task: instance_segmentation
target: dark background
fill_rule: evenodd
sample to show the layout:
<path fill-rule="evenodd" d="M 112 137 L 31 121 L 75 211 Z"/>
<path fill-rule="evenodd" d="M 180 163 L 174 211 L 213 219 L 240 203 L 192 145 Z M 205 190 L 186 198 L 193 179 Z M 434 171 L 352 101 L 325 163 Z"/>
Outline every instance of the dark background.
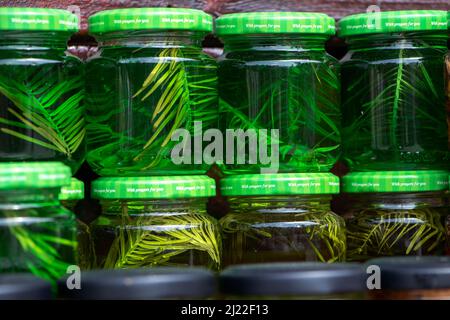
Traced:
<path fill-rule="evenodd" d="M 41 7 L 67 9 L 81 16 L 81 31 L 69 41 L 70 51 L 84 59 L 96 51 L 96 40 L 87 34 L 87 17 L 99 11 L 108 9 L 134 7 L 181 7 L 201 9 L 215 16 L 219 16 L 226 13 L 256 11 L 300 11 L 323 12 L 337 19 L 355 13 L 365 12 L 369 5 L 378 5 L 382 11 L 403 10 L 450 10 L 450 0 L 311 0 L 140 0 L 9 0 L 0 0 L 0 6 L 21 7 Z M 90 182 L 98 177 L 85 162 L 75 176 L 86 183 L 86 199 L 77 205 L 76 211 L 80 219 L 88 223 L 96 217 L 100 212 L 98 203 L 89 198 L 90 188 Z M 343 57 L 347 51 L 347 47 L 342 39 L 334 37 L 328 41 L 326 48 L 329 53 L 339 59 Z M 227 204 L 220 195 L 209 202 L 209 210 L 212 215 L 220 218 L 227 210 Z M 205 51 L 214 56 L 220 55 L 222 45 L 219 39 L 209 35 L 204 42 Z M 336 212 L 342 212 L 342 204 L 346 202 L 341 196 L 333 200 L 333 207 Z M 346 173 L 346 168 L 339 162 L 332 171 L 340 176 Z M 220 179 L 220 173 L 214 168 L 207 174 L 216 179 Z"/>

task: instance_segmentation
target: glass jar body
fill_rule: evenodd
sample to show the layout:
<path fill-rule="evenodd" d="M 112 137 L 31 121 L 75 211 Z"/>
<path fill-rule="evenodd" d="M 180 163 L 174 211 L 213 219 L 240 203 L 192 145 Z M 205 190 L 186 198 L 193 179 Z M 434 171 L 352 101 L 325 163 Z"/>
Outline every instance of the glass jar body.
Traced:
<path fill-rule="evenodd" d="M 445 72 L 446 78 L 446 82 L 445 86 L 446 90 L 446 107 L 447 113 L 448 133 L 448 147 L 450 151 L 450 53 L 447 53 L 445 60 L 445 64 L 446 74 Z"/>
<path fill-rule="evenodd" d="M 87 65 L 87 85 L 88 153 L 87 160 L 94 171 L 101 175 L 112 176 L 167 175 L 168 170 L 174 175 L 203 174 L 209 169 L 209 164 L 202 159 L 202 131 L 211 128 L 217 128 L 218 105 L 217 84 L 217 69 L 215 61 L 201 51 L 201 41 L 203 34 L 191 32 L 169 32 L 151 33 L 145 31 L 111 33 L 100 40 L 100 54 L 90 59 Z M 197 138 L 200 158 L 194 156 L 194 149 L 190 146 Z"/>
<path fill-rule="evenodd" d="M 347 261 L 365 261 L 371 258 L 386 256 L 425 255 L 441 254 L 445 244 L 445 230 L 442 222 L 445 218 L 447 208 L 444 193 L 434 192 L 424 192 L 420 193 L 382 193 L 353 195 L 348 199 L 350 207 L 345 215 L 347 230 Z"/>
<path fill-rule="evenodd" d="M 227 215 L 220 220 L 224 239 L 224 265 L 253 263 L 308 261 L 333 262 L 344 261 L 346 252 L 346 245 L 345 228 L 343 219 L 331 211 L 329 203 L 330 196 L 274 196 L 272 197 L 235 197 L 229 199 L 231 210 Z"/>
<path fill-rule="evenodd" d="M 221 237 L 216 220 L 206 214 L 206 199 L 176 199 L 172 200 L 114 200 L 102 201 L 102 214 L 90 227 L 96 258 L 96 268 L 130 268 L 160 266 L 204 266 L 214 269 L 219 269 L 221 262 Z"/>
<path fill-rule="evenodd" d="M 84 80 L 84 65 L 77 57 L 66 54 L 66 42 L 70 35 L 66 33 L 49 32 L 1 31 L 0 36 L 0 161 L 8 162 L 15 161 L 61 161 L 71 167 L 73 174 L 77 171 L 84 160 L 86 151 L 85 139 Z"/>
<path fill-rule="evenodd" d="M 248 136 L 235 139 L 231 150 L 226 150 L 227 155 L 234 151 L 235 158 L 224 160 L 223 171 L 228 174 L 260 173 L 260 168 L 272 168 L 277 160 L 278 172 L 328 172 L 333 166 L 339 156 L 340 146 L 340 87 L 338 62 L 326 53 L 324 49 L 326 38 L 322 37 L 301 38 L 297 35 L 264 35 L 256 36 L 224 38 L 226 44 L 224 54 L 219 61 L 220 126 L 223 132 L 228 129 L 243 129 Z M 279 152 L 274 153 L 274 144 L 278 144 Z M 227 148 L 231 145 L 227 137 Z"/>
<path fill-rule="evenodd" d="M 78 205 L 81 200 L 70 199 L 72 200 L 61 200 L 61 205 L 65 208 L 71 212 L 75 214 L 76 220 L 76 225 L 77 233 L 76 237 L 78 245 L 78 250 L 77 248 L 78 256 L 78 266 L 83 270 L 89 270 L 95 267 L 95 254 L 92 239 L 90 232 L 89 225 L 82 221 L 76 210 Z"/>
<path fill-rule="evenodd" d="M 349 39 L 350 51 L 341 62 L 342 67 L 343 153 L 344 159 L 352 171 L 409 170 L 448 169 L 448 132 L 446 120 L 443 68 L 443 61 L 446 50 L 446 32 L 437 34 L 417 33 L 368 35 Z"/>
<path fill-rule="evenodd" d="M 446 255 L 450 256 L 450 214 L 448 214 L 445 222 L 446 234 L 446 251 L 445 249 Z"/>
<path fill-rule="evenodd" d="M 74 213 L 75 213 L 75 209 L 79 201 L 80 200 L 61 200 L 61 205 L 70 211 Z"/>
<path fill-rule="evenodd" d="M 41 189 L 39 190 L 30 190 L 0 191 L 0 272 L 4 273 L 17 272 L 30 272 L 46 280 L 55 281 L 65 274 L 69 265 L 77 264 L 77 245 L 76 236 L 77 230 L 74 215 L 62 206 L 57 199 L 59 189 Z"/>

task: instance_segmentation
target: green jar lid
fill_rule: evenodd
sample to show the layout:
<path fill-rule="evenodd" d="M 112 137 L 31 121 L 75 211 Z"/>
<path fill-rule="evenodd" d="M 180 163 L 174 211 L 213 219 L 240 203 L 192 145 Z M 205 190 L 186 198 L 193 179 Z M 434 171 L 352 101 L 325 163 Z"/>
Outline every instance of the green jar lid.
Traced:
<path fill-rule="evenodd" d="M 216 192 L 215 181 L 209 177 L 203 176 L 162 176 L 158 177 L 142 177 L 100 178 L 92 183 L 92 197 L 99 199 L 158 199 L 189 198 L 210 197 L 215 196 Z"/>
<path fill-rule="evenodd" d="M 436 10 L 411 10 L 407 11 L 387 11 L 376 13 L 363 13 L 348 16 L 340 20 L 338 34 L 343 37 L 368 34 L 416 31 L 434 31 L 447 30 L 447 12 Z"/>
<path fill-rule="evenodd" d="M 351 173 L 343 177 L 342 182 L 342 188 L 343 192 L 354 193 L 396 192 L 415 192 L 438 191 L 447 190 L 449 185 L 448 178 L 448 172 L 435 170 L 437 171 L 391 171 L 369 172 L 357 172 Z"/>
<path fill-rule="evenodd" d="M 59 200 L 79 200 L 84 199 L 84 183 L 76 178 L 72 178 L 71 181 L 70 185 L 64 186 L 61 188 L 61 192 L 59 196 Z"/>
<path fill-rule="evenodd" d="M 270 195 L 291 195 L 314 194 L 335 194 L 339 193 L 339 178 L 330 173 L 286 173 L 282 174 L 252 174 L 231 176 L 221 180 L 221 191 L 224 196 L 247 196 Z"/>
<path fill-rule="evenodd" d="M 335 20 L 326 14 L 320 13 L 294 12 L 252 12 L 250 13 L 241 13 L 227 14 L 222 16 L 216 20 L 216 33 L 220 36 L 225 35 L 248 34 L 280 34 L 287 33 L 312 34 L 335 35 Z"/>
<path fill-rule="evenodd" d="M 61 187 L 70 184 L 71 174 L 71 169 L 60 162 L 10 162 L 6 163 L 0 163 L 0 190 L 5 190 L 28 189 Z"/>
<path fill-rule="evenodd" d="M 186 30 L 212 32 L 213 28 L 213 20 L 212 16 L 200 10 L 179 8 L 133 8 L 129 9 L 117 9 L 98 12 L 89 18 L 89 32 L 96 34 L 126 30 Z"/>
<path fill-rule="evenodd" d="M 0 30 L 14 30 L 37 31 L 57 31 L 76 32 L 79 30 L 78 25 L 79 24 L 78 17 L 70 12 L 65 10 L 56 9 L 38 8 L 1 7 L 0 10 Z"/>

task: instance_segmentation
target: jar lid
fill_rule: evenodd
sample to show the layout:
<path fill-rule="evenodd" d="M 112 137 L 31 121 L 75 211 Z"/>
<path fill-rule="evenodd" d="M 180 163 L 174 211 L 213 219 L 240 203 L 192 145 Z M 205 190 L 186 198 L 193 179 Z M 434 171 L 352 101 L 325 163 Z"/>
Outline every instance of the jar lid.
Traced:
<path fill-rule="evenodd" d="M 79 30 L 78 25 L 78 17 L 70 12 L 65 10 L 56 9 L 38 8 L 3 7 L 0 10 L 0 30 L 16 30 L 39 31 L 57 31 L 76 32 Z"/>
<path fill-rule="evenodd" d="M 225 35 L 248 34 L 281 34 L 285 33 L 308 34 L 312 34 L 335 35 L 335 20 L 331 17 L 322 13 L 298 12 L 251 12 L 249 13 L 240 13 L 226 14 L 216 19 L 216 33 L 220 36 Z"/>
<path fill-rule="evenodd" d="M 231 176 L 221 180 L 220 184 L 222 195 L 227 196 L 246 196 L 269 195 L 291 195 L 314 194 L 335 194 L 339 193 L 339 178 L 330 173 L 283 173 L 281 174 L 252 174 Z"/>
<path fill-rule="evenodd" d="M 356 293 L 365 291 L 366 279 L 366 275 L 363 268 L 360 264 L 346 263 L 313 263 L 306 262 L 302 263 L 271 263 L 240 265 L 227 268 L 220 274 L 220 290 L 226 294 L 250 296 L 262 296 L 315 295 L 321 295 L 343 293 Z"/>
<path fill-rule="evenodd" d="M 203 176 L 157 176 L 153 177 L 142 177 L 100 178 L 93 182 L 92 187 L 92 197 L 99 199 L 162 199 L 185 198 L 214 197 L 216 193 L 215 181 L 209 177 Z"/>
<path fill-rule="evenodd" d="M 30 274 L 5 274 L 0 276 L 0 300 L 47 300 L 52 298 L 52 291 L 51 284 L 44 280 Z"/>
<path fill-rule="evenodd" d="M 405 11 L 387 11 L 357 14 L 348 16 L 341 19 L 338 25 L 339 29 L 338 34 L 342 37 L 368 34 L 401 32 L 418 31 L 434 31 L 447 30 L 447 12 L 436 10 L 409 10 Z"/>
<path fill-rule="evenodd" d="M 356 172 L 350 173 L 342 178 L 342 191 L 349 193 L 363 193 L 386 192 L 415 192 L 438 191 L 447 190 L 449 185 L 448 178 L 448 172 L 444 171 L 434 171 L 390 171 L 368 172 Z"/>
<path fill-rule="evenodd" d="M 61 188 L 61 192 L 59 196 L 59 200 L 79 200 L 84 199 L 84 182 L 81 181 L 75 178 L 72 178 L 70 184 L 71 185 L 64 186 Z"/>
<path fill-rule="evenodd" d="M 89 32 L 99 34 L 110 32 L 126 30 L 184 30 L 212 32 L 213 28 L 213 20 L 212 16 L 200 10 L 180 8 L 131 8 L 127 9 L 118 9 L 102 11 L 95 14 L 89 18 Z"/>
<path fill-rule="evenodd" d="M 380 267 L 380 271 L 381 289 L 401 290 L 422 289 L 436 289 L 441 288 L 450 289 L 450 257 L 426 256 L 406 256 L 404 257 L 389 257 L 373 259 L 368 261 L 366 265 L 376 265 Z"/>
<path fill-rule="evenodd" d="M 65 277 L 58 281 L 59 297 L 86 300 L 113 300 L 122 299 L 131 300 L 154 299 L 177 299 L 175 298 L 196 299 L 207 298 L 215 294 L 216 288 L 216 283 L 214 275 L 211 271 L 198 267 L 152 267 L 154 268 L 132 269 L 102 270 L 83 272 L 81 289 L 77 290 L 68 290 Z"/>
<path fill-rule="evenodd" d="M 8 163 L 0 163 L 0 190 L 10 190 L 26 188 L 30 189 L 60 187 L 70 184 L 71 174 L 70 168 L 59 162 L 10 162 Z"/>

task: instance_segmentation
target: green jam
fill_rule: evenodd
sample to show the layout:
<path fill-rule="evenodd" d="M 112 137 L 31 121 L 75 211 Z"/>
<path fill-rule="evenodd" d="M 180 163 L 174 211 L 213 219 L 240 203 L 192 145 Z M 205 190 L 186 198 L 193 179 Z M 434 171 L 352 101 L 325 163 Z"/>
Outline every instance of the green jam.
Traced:
<path fill-rule="evenodd" d="M 40 168 L 27 163 L 19 164 L 13 169 L 14 164 L 0 164 L 0 174 L 1 178 L 11 175 L 10 171 L 14 169 L 16 177 L 20 177 L 24 179 L 4 183 L 5 186 L 0 186 L 0 273 L 17 273 L 21 272 L 32 273 L 37 276 L 53 283 L 66 273 L 69 266 L 78 264 L 77 257 L 77 241 L 76 236 L 77 232 L 75 216 L 61 205 L 58 199 L 59 187 L 66 182 L 70 182 L 70 169 L 53 162 L 45 163 L 35 162 Z M 58 177 L 53 181 L 43 180 L 52 175 Z"/>
<path fill-rule="evenodd" d="M 224 266 L 247 263 L 286 262 L 304 261 L 321 262 L 337 262 L 344 261 L 346 254 L 346 237 L 344 220 L 330 209 L 331 194 L 339 192 L 339 185 L 338 178 L 328 173 L 309 174 L 302 174 L 241 175 L 236 175 L 226 178 L 221 181 L 222 194 L 227 197 L 230 207 L 230 212 L 219 220 L 223 232 L 224 260 Z"/>
<path fill-rule="evenodd" d="M 387 256 L 421 256 L 442 254 L 444 249 L 446 234 L 443 221 L 448 211 L 448 207 L 445 192 L 448 186 L 447 175 L 445 171 L 410 171 L 392 172 L 366 172 L 364 177 L 356 173 L 345 176 L 343 182 L 343 191 L 349 194 L 347 211 L 345 215 L 347 231 L 347 261 L 365 261 L 372 258 Z"/>
<path fill-rule="evenodd" d="M 171 30 L 177 26 L 147 25 L 147 30 L 142 30 L 143 26 L 135 26 L 135 30 L 104 29 L 98 30 L 93 26 L 97 22 L 112 19 L 107 12 L 91 16 L 91 32 L 95 34 L 100 44 L 100 54 L 90 59 L 87 65 L 87 87 L 88 153 L 87 160 L 94 171 L 103 176 L 128 176 L 177 174 L 204 174 L 210 167 L 203 162 L 194 161 L 194 150 L 188 155 L 184 150 L 176 153 L 184 158 L 183 163 L 174 163 L 171 152 L 181 141 L 173 138 L 179 128 L 189 135 L 190 143 L 203 134 L 194 128 L 194 122 L 201 122 L 202 130 L 217 128 L 217 68 L 214 59 L 202 53 L 201 42 L 211 25 L 197 27 L 188 25 L 182 30 Z M 186 11 L 195 21 L 213 19 L 208 15 L 197 10 L 179 9 L 126 9 L 124 15 L 128 14 L 134 18 L 145 17 L 154 22 L 164 16 L 174 17 Z"/>
<path fill-rule="evenodd" d="M 287 17 L 283 17 L 276 13 L 227 14 L 217 20 L 217 33 L 225 43 L 224 53 L 219 62 L 220 128 L 224 131 L 228 129 L 241 129 L 247 132 L 254 130 L 261 151 L 261 142 L 267 143 L 267 154 L 274 156 L 271 144 L 278 144 L 279 162 L 278 172 L 327 172 L 332 168 L 340 154 L 340 86 L 338 61 L 325 52 L 325 42 L 334 31 L 334 20 L 324 14 L 286 13 Z M 245 159 L 225 162 L 222 169 L 227 174 L 259 173 L 261 168 L 268 168 L 267 164 L 259 158 L 254 162 L 252 151 L 259 151 L 252 145 L 250 133 L 242 150 L 235 146 L 236 154 L 244 153 Z M 286 33 L 266 27 L 257 28 L 255 19 L 260 19 L 263 26 L 270 22 L 276 25 L 286 21 L 292 29 L 286 29 Z M 299 24 L 324 27 L 316 32 L 294 29 Z M 278 129 L 278 136 L 272 135 L 271 129 Z M 255 22 L 254 28 L 249 27 L 248 21 Z"/>
<path fill-rule="evenodd" d="M 357 32 L 349 28 L 360 22 L 354 15 L 341 20 L 341 35 L 347 38 L 350 50 L 342 62 L 342 103 L 343 123 L 342 136 L 344 160 L 352 171 L 403 170 L 419 170 L 448 169 L 449 161 L 443 68 L 443 58 L 447 50 L 447 26 L 439 20 L 446 20 L 446 12 L 435 11 L 428 16 L 426 10 L 422 16 L 417 11 L 414 19 L 406 12 L 388 17 L 392 12 L 381 13 L 382 23 L 411 20 L 411 25 L 422 25 L 422 29 L 407 29 L 395 32 L 387 27 L 371 33 L 364 28 Z"/>
<path fill-rule="evenodd" d="M 23 161 L 60 161 L 70 166 L 73 173 L 77 171 L 85 157 L 84 78 L 83 64 L 78 58 L 66 53 L 66 44 L 72 33 L 77 31 L 75 16 L 63 10 L 45 9 L 24 9 L 0 8 L 1 19 L 34 19 L 41 16 L 41 21 L 48 21 L 51 27 L 37 23 L 36 25 L 18 23 L 4 24 L 0 27 L 0 162 Z"/>
<path fill-rule="evenodd" d="M 179 177 L 165 177 L 166 183 L 156 178 L 102 178 L 94 182 L 93 189 L 93 196 L 101 200 L 102 210 L 102 215 L 89 226 L 95 254 L 95 261 L 94 268 L 116 269 L 161 266 L 204 266 L 216 270 L 220 268 L 222 251 L 221 236 L 217 221 L 206 213 L 206 196 L 212 196 L 215 192 L 214 180 L 203 176 Z"/>

